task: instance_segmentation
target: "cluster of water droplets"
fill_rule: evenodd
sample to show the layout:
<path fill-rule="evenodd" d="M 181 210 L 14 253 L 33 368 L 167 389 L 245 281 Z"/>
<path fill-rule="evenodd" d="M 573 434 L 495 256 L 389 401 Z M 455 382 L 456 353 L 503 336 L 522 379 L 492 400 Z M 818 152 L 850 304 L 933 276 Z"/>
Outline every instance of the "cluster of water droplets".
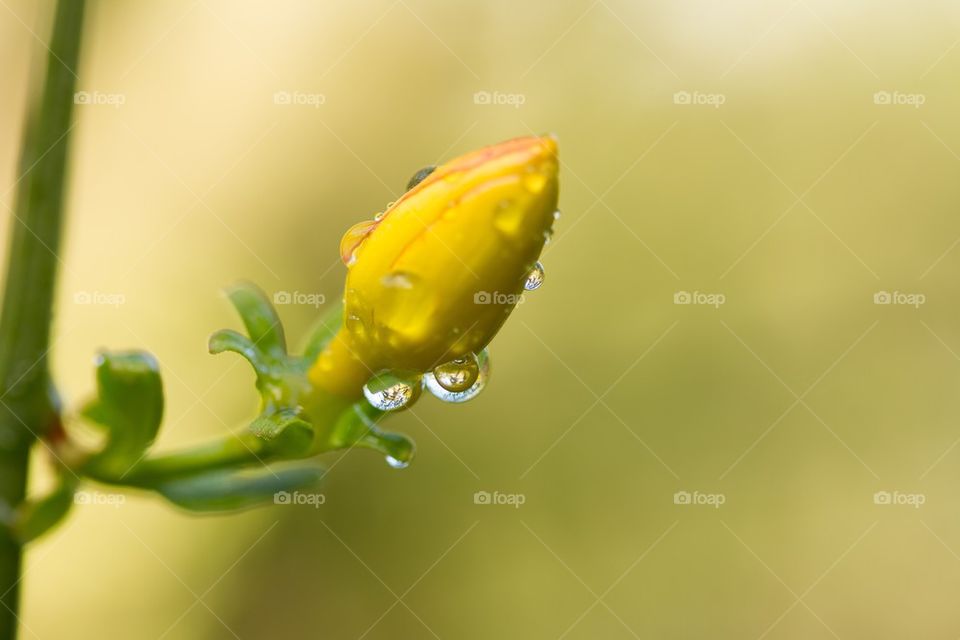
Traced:
<path fill-rule="evenodd" d="M 487 349 L 483 349 L 479 354 L 471 353 L 442 364 L 425 373 L 387 371 L 377 374 L 363 388 L 363 394 L 371 406 L 382 411 L 397 411 L 412 406 L 421 396 L 424 388 L 443 402 L 460 403 L 473 399 L 485 388 L 490 375 L 490 362 Z M 545 273 L 543 266 L 538 260 L 525 277 L 523 285 L 524 290 L 531 291 L 538 289 L 544 281 Z M 401 469 L 409 466 L 409 457 L 399 458 L 386 454 L 385 459 L 390 468 Z M 406 288 L 411 285 L 399 274 L 393 274 L 386 284 Z M 426 170 L 413 178 L 408 189 L 427 176 L 430 172 Z M 552 228 L 544 232 L 545 244 L 549 242 L 553 233 Z M 560 218 L 560 210 L 553 214 L 555 220 Z M 379 222 L 383 214 L 376 215 L 374 222 Z"/>

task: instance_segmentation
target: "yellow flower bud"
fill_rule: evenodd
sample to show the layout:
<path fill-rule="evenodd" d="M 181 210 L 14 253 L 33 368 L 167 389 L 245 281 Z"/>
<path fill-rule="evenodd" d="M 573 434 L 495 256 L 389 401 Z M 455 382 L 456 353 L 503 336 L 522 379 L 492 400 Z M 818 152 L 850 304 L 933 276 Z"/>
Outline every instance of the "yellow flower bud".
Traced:
<path fill-rule="evenodd" d="M 532 271 L 531 287 L 537 283 L 538 258 L 554 222 L 558 196 L 557 140 L 552 136 L 518 138 L 469 153 L 436 168 L 374 220 L 353 226 L 344 238 L 340 249 L 348 268 L 344 298 L 344 320 L 342 328 L 312 368 L 309 376 L 316 386 L 341 395 L 355 396 L 372 373 L 387 370 L 425 373 L 452 360 L 480 352 L 489 343 L 516 304 Z"/>

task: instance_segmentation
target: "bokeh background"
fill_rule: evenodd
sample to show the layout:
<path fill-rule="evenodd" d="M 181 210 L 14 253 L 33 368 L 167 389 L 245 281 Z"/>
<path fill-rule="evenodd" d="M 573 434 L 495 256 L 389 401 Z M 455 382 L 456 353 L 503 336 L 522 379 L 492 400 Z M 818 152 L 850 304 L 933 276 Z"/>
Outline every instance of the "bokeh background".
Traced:
<path fill-rule="evenodd" d="M 162 363 L 169 404 L 160 446 L 174 448 L 243 426 L 257 408 L 251 371 L 237 359 L 205 355 L 206 335 L 237 322 L 218 290 L 235 279 L 248 278 L 268 290 L 339 296 L 344 272 L 336 251 L 341 232 L 394 199 L 415 169 L 482 145 L 533 132 L 555 131 L 561 139 L 563 216 L 545 253 L 546 283 L 523 304 L 492 345 L 494 372 L 489 388 L 473 403 L 453 407 L 428 399 L 388 423 L 418 440 L 418 459 L 400 472 L 367 450 L 329 456 L 323 506 L 274 506 L 229 517 L 192 517 L 145 495 L 129 494 L 121 505 L 80 504 L 65 525 L 30 548 L 25 579 L 24 638 L 54 639 L 361 638 L 954 638 L 960 635 L 960 397 L 960 247 L 960 84 L 960 7 L 950 2 L 622 0 L 455 3 L 432 0 L 238 2 L 231 0 L 173 0 L 154 3 L 91 2 L 78 85 L 97 99 L 76 109 L 69 214 L 53 352 L 56 376 L 68 401 L 77 402 L 92 389 L 91 356 L 99 346 L 149 348 Z M 52 3 L 4 0 L 0 4 L 0 176 L 12 186 L 25 102 L 41 69 Z M 290 337 L 302 336 L 319 311 L 306 304 L 281 307 Z M 520 497 L 520 506 L 475 504 L 478 490 Z M 37 458 L 36 487 L 47 481 L 42 455 Z M 81 294 L 119 304 L 79 304 Z"/>

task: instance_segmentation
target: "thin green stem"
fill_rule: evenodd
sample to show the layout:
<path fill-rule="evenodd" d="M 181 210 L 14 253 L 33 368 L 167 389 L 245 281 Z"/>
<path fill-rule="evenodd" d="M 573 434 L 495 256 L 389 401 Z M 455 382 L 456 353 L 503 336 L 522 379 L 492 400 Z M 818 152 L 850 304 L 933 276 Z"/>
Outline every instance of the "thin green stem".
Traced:
<path fill-rule="evenodd" d="M 25 497 L 30 445 L 55 421 L 56 403 L 47 362 L 54 290 L 58 266 L 66 168 L 85 0 L 62 0 L 57 6 L 44 83 L 40 100 L 29 112 L 21 156 L 0 323 L 0 500 L 9 511 Z M 8 533 L 0 533 L 0 631 L 0 640 L 12 640 L 17 634 L 21 554 L 21 547 Z"/>

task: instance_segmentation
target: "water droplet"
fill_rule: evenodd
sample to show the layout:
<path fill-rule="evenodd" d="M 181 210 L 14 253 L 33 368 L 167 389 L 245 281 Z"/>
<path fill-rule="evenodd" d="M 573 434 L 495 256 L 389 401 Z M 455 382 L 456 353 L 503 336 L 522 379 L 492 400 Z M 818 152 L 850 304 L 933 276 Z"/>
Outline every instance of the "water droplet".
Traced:
<path fill-rule="evenodd" d="M 494 226 L 501 232 L 509 236 L 513 236 L 517 234 L 520 228 L 524 218 L 524 210 L 520 207 L 508 200 L 502 200 L 497 206 L 494 216 Z"/>
<path fill-rule="evenodd" d="M 548 180 L 546 175 L 537 171 L 536 173 L 532 173 L 524 177 L 523 182 L 524 185 L 527 190 L 534 194 L 538 194 L 542 192 Z"/>
<path fill-rule="evenodd" d="M 542 285 L 545 275 L 543 265 L 538 261 L 528 274 L 524 283 L 524 289 L 528 291 L 536 290 Z"/>
<path fill-rule="evenodd" d="M 555 220 L 559 220 L 561 216 L 561 211 L 559 210 L 555 210 L 553 214 L 554 221 Z"/>
<path fill-rule="evenodd" d="M 436 166 L 431 165 L 418 170 L 410 179 L 406 187 L 408 191 L 417 185 L 429 176 L 436 168 Z"/>
<path fill-rule="evenodd" d="M 478 368 L 477 377 L 470 387 L 462 391 L 451 391 L 441 386 L 433 372 L 425 374 L 423 378 L 425 387 L 432 394 L 444 402 L 457 403 L 465 402 L 477 396 L 485 387 L 490 374 L 489 358 L 486 348 L 476 357 Z"/>
<path fill-rule="evenodd" d="M 393 457 L 389 455 L 385 456 L 386 463 L 393 469 L 403 469 L 408 467 L 411 461 L 407 460 L 401 460 Z"/>
<path fill-rule="evenodd" d="M 367 400 L 373 407 L 382 411 L 395 411 L 412 405 L 421 396 L 422 386 L 422 377 L 418 374 L 387 372 L 383 372 L 373 377 L 363 386 L 363 393 Z"/>
<path fill-rule="evenodd" d="M 414 277 L 410 274 L 400 271 L 396 271 L 382 277 L 381 282 L 384 286 L 389 288 L 412 289 L 414 285 Z"/>
<path fill-rule="evenodd" d="M 378 212 L 374 217 L 374 222 L 378 222 L 382 220 L 385 214 L 384 212 Z"/>
<path fill-rule="evenodd" d="M 343 263 L 348 266 L 352 266 L 355 262 L 357 257 L 356 253 L 366 236 L 373 231 L 377 225 L 377 221 L 368 220 L 356 224 L 350 227 L 343 236 L 340 242 L 340 253 Z"/>
<path fill-rule="evenodd" d="M 435 368 L 432 373 L 437 384 L 444 389 L 451 392 L 460 392 L 465 391 L 473 385 L 479 375 L 479 365 L 475 354 L 468 354 L 467 356 L 450 361 Z"/>

